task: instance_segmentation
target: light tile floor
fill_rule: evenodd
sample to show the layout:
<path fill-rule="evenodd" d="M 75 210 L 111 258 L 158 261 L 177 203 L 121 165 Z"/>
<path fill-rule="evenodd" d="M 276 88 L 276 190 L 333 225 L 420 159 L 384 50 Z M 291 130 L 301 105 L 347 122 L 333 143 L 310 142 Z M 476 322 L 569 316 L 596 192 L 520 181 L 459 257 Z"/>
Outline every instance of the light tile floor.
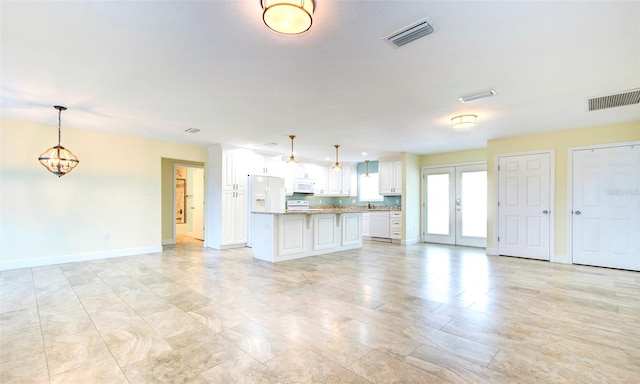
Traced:
<path fill-rule="evenodd" d="M 362 249 L 298 260 L 275 265 L 253 259 L 250 249 L 224 250 L 203 249 L 197 241 L 166 248 L 162 253 L 0 272 L 0 383 L 509 383 L 640 383 L 640 273 L 591 267 L 558 264 L 515 258 L 486 256 L 483 250 L 423 244 L 406 246 L 367 242 Z"/>

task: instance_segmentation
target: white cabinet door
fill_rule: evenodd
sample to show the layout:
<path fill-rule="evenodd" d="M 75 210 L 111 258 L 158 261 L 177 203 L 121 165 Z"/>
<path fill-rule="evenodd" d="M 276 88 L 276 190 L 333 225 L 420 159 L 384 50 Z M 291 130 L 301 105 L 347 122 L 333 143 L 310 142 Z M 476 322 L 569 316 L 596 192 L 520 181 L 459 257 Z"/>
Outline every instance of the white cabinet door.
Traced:
<path fill-rule="evenodd" d="M 329 185 L 328 187 L 329 179 L 329 173 L 332 171 L 326 166 L 320 166 L 320 165 L 316 167 L 315 174 L 314 194 L 321 196 L 325 195 L 329 195 Z"/>
<path fill-rule="evenodd" d="M 384 195 L 402 195 L 402 161 L 387 161 L 385 162 L 379 162 L 378 166 L 379 188 L 379 194 Z"/>
<path fill-rule="evenodd" d="M 361 214 L 342 214 L 341 220 L 342 234 L 341 232 L 342 242 L 342 246 L 356 245 L 362 243 Z"/>
<path fill-rule="evenodd" d="M 499 178 L 498 222 L 499 227 L 498 250 L 499 254 L 504 255 L 546 260 L 550 260 L 550 221 L 551 213 L 550 200 L 551 196 L 550 183 L 550 153 L 544 153 L 526 155 L 499 157 Z"/>
<path fill-rule="evenodd" d="M 305 242 L 306 219 L 305 215 L 279 215 L 278 236 L 279 243 L 278 247 L 279 255 L 290 255 L 305 252 L 306 247 Z"/>
<path fill-rule="evenodd" d="M 313 249 L 316 250 L 336 248 L 336 215 L 332 214 L 324 215 L 320 214 L 318 215 L 314 215 L 313 220 L 314 235 L 313 236 Z"/>
<path fill-rule="evenodd" d="M 223 177 L 222 189 L 235 190 L 241 190 L 246 189 L 248 171 L 247 160 L 240 154 L 236 153 L 233 151 L 224 151 L 222 157 L 222 179 Z"/>
<path fill-rule="evenodd" d="M 402 193 L 402 162 L 400 161 L 394 161 L 393 164 L 393 192 L 399 195 Z"/>
<path fill-rule="evenodd" d="M 363 213 L 362 216 L 362 236 L 366 236 L 367 237 L 371 236 L 370 233 L 370 213 Z"/>
<path fill-rule="evenodd" d="M 328 173 L 328 194 L 330 195 L 337 196 L 341 194 L 342 184 L 342 175 L 341 171 L 337 171 L 333 168 L 329 168 Z"/>

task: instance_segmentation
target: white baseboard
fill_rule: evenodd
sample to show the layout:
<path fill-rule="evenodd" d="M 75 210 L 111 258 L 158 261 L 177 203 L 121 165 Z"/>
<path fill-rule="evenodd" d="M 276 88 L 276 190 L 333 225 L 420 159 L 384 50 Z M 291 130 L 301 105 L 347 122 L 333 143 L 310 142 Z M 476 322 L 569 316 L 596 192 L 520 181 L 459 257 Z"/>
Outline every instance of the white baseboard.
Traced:
<path fill-rule="evenodd" d="M 568 264 L 572 264 L 572 261 L 570 257 L 566 255 L 551 254 L 550 260 L 551 262 Z"/>
<path fill-rule="evenodd" d="M 401 241 L 401 245 L 409 245 L 416 244 L 420 243 L 420 238 L 412 238 L 414 239 L 409 239 L 403 240 Z"/>
<path fill-rule="evenodd" d="M 494 248 L 486 248 L 486 254 L 488 255 L 497 256 L 498 254 L 498 250 Z"/>
<path fill-rule="evenodd" d="M 162 241 L 162 245 L 174 245 L 176 244 L 176 240 L 174 239 L 163 239 Z"/>
<path fill-rule="evenodd" d="M 9 261 L 0 261 L 0 270 L 7 270 L 24 268 L 28 268 L 66 263 L 87 261 L 100 259 L 139 255 L 153 253 L 158 253 L 162 252 L 162 246 L 151 246 L 147 247 L 143 247 L 105 251 L 92 252 L 58 256 Z"/>

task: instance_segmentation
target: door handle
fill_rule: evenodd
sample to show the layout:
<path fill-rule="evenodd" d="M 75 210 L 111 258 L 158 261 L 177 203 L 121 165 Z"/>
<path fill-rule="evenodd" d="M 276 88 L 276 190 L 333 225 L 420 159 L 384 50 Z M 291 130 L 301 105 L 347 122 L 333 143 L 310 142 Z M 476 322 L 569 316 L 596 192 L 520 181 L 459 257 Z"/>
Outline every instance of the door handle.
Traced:
<path fill-rule="evenodd" d="M 542 213 L 546 215 L 547 214 L 550 212 L 548 210 L 544 210 Z"/>
<path fill-rule="evenodd" d="M 581 213 L 581 211 L 577 210 L 579 211 L 575 211 L 576 216 L 577 215 L 580 215 Z"/>

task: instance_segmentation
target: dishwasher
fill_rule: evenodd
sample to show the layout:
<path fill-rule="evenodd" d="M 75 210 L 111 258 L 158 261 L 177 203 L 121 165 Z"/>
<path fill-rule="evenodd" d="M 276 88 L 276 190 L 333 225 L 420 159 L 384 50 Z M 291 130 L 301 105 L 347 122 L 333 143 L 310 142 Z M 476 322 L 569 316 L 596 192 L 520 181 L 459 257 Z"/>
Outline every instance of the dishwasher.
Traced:
<path fill-rule="evenodd" d="M 370 235 L 373 240 L 381 240 L 390 241 L 390 219 L 389 212 L 370 212 Z"/>

